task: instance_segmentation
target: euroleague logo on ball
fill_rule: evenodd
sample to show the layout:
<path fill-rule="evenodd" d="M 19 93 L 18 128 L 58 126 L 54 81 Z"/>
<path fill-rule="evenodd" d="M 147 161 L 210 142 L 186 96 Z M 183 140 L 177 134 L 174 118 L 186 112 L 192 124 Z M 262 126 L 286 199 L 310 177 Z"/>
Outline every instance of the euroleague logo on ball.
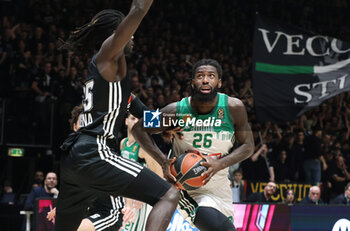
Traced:
<path fill-rule="evenodd" d="M 176 177 L 176 184 L 180 189 L 191 190 L 197 189 L 203 185 L 203 180 L 207 177 L 204 175 L 203 177 L 202 175 L 207 169 L 206 167 L 201 165 L 201 161 L 202 162 L 206 161 L 202 156 L 196 153 L 184 153 L 177 157 L 176 161 L 170 166 L 171 174 Z"/>

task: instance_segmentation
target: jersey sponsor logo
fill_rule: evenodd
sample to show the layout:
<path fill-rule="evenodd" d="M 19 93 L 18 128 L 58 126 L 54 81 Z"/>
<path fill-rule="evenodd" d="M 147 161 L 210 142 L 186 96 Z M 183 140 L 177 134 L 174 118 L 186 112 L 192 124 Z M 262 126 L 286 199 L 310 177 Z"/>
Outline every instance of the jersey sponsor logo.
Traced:
<path fill-rule="evenodd" d="M 161 123 L 160 122 L 160 117 L 161 113 L 158 108 L 157 110 L 144 110 L 143 115 L 143 127 L 146 128 L 160 128 Z"/>

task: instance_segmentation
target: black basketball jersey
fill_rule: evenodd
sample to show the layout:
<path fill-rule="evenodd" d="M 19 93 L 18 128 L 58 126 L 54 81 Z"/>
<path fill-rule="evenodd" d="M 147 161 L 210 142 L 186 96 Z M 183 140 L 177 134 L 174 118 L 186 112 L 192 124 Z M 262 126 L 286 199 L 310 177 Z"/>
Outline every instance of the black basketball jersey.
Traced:
<path fill-rule="evenodd" d="M 95 53 L 90 63 L 88 69 L 88 74 L 84 88 L 84 97 L 82 102 L 83 104 L 84 110 L 80 117 L 80 131 L 91 135 L 100 136 L 110 139 L 117 137 L 118 130 L 124 121 L 128 104 L 130 104 L 131 99 L 130 94 L 129 77 L 128 73 L 125 78 L 117 82 L 107 82 L 100 74 L 97 67 L 96 57 Z"/>

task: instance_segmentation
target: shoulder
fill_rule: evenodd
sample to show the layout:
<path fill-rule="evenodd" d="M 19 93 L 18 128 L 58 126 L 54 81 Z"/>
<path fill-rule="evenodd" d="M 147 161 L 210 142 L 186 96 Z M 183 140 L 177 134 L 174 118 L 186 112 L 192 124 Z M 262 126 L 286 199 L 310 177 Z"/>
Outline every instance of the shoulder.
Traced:
<path fill-rule="evenodd" d="M 120 142 L 120 149 L 122 149 L 122 147 L 126 139 L 127 138 L 123 138 Z"/>
<path fill-rule="evenodd" d="M 46 192 L 44 187 L 36 187 L 32 189 L 32 193 L 36 195 L 40 195 L 44 192 Z"/>
<path fill-rule="evenodd" d="M 247 121 L 247 114 L 245 106 L 241 100 L 237 98 L 228 96 L 228 106 L 231 117 L 234 124 L 240 124 L 242 125 L 246 123 Z"/>
<path fill-rule="evenodd" d="M 227 96 L 228 100 L 228 104 L 231 109 L 231 107 L 236 108 L 245 108 L 244 104 L 243 103 L 240 99 L 233 97 Z"/>

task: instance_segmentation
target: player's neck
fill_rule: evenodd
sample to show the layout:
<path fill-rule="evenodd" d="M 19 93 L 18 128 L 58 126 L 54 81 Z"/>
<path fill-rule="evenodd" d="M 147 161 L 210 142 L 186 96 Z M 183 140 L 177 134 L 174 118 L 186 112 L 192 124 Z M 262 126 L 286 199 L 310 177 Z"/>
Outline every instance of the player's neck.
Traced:
<path fill-rule="evenodd" d="M 191 101 L 190 103 L 193 110 L 198 114 L 208 114 L 212 111 L 216 104 L 218 99 L 218 96 L 217 96 L 211 101 L 206 102 L 200 101 L 194 97 L 191 97 Z"/>
<path fill-rule="evenodd" d="M 129 133 L 128 135 L 127 146 L 129 146 L 133 144 L 133 142 L 134 144 L 136 140 L 135 140 L 134 136 Z"/>

